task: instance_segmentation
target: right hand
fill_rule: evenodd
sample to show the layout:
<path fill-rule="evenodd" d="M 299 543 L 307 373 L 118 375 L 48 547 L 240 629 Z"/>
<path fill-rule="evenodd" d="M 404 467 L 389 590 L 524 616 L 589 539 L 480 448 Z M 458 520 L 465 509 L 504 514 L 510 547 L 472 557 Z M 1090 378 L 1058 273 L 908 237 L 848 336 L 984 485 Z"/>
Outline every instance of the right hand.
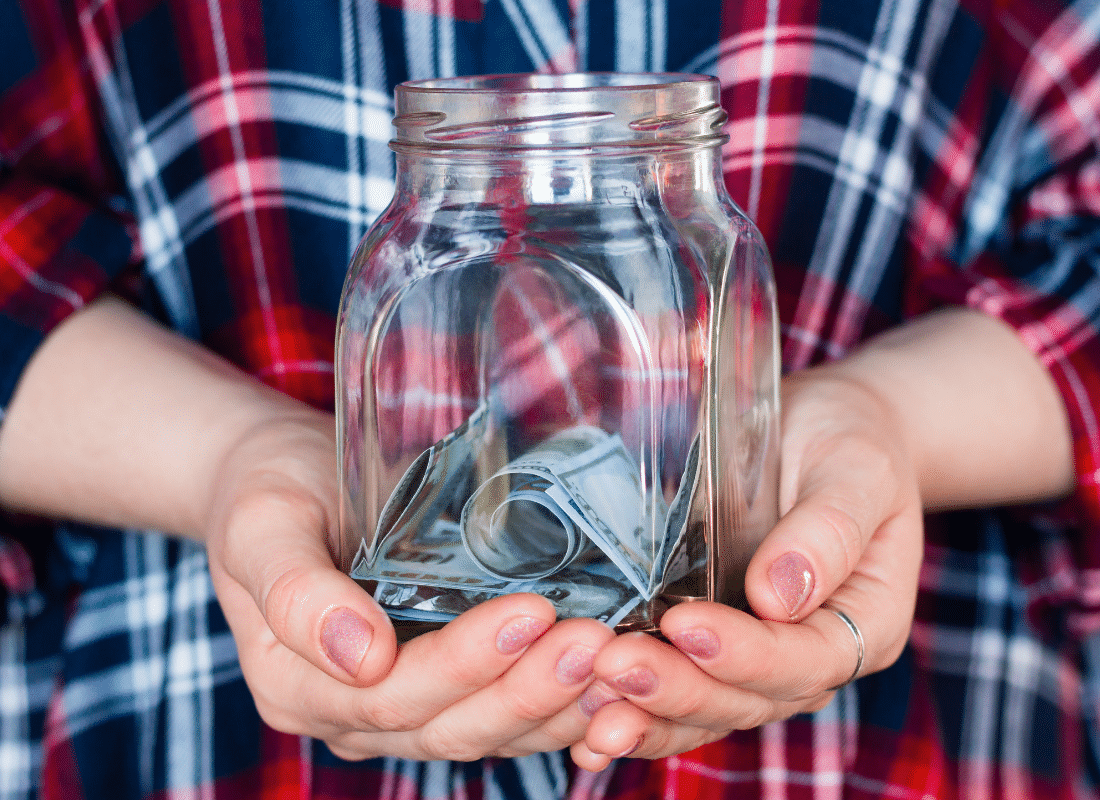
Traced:
<path fill-rule="evenodd" d="M 583 739 L 589 721 L 575 702 L 592 681 L 591 666 L 600 648 L 614 637 L 608 626 L 585 618 L 556 623 L 552 604 L 537 595 L 510 595 L 483 603 L 439 630 L 424 634 L 398 648 L 389 618 L 361 587 L 336 568 L 330 549 L 336 517 L 336 461 L 332 418 L 303 408 L 289 419 L 261 424 L 248 432 L 219 463 L 206 538 L 215 588 L 238 647 L 241 667 L 263 720 L 278 730 L 322 739 L 337 756 L 350 760 L 392 755 L 421 760 L 471 760 L 486 756 L 515 756 L 567 747 Z"/>

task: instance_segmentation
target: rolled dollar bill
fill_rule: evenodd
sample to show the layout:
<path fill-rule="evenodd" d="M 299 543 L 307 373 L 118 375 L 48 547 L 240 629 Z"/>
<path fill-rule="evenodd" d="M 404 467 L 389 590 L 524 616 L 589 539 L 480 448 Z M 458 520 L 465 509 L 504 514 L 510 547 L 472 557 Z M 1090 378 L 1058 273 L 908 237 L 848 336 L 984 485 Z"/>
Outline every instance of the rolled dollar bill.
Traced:
<path fill-rule="evenodd" d="M 471 559 L 489 574 L 512 580 L 533 580 L 554 574 L 573 561 L 591 542 L 587 521 L 574 519 L 549 492 L 556 481 L 554 466 L 571 461 L 608 437 L 606 432 L 590 426 L 579 426 L 556 434 L 498 472 L 478 487 L 463 508 L 461 517 L 462 541 Z"/>
<path fill-rule="evenodd" d="M 620 436 L 590 425 L 564 429 L 505 464 L 502 450 L 486 457 L 487 411 L 481 406 L 466 423 L 425 451 L 409 467 L 384 506 L 371 546 L 363 542 L 351 576 L 379 582 L 379 599 L 391 614 L 428 615 L 455 614 L 490 596 L 533 590 L 551 599 L 565 616 L 579 615 L 618 621 L 643 599 L 651 600 L 669 578 L 675 579 L 681 570 L 667 571 L 668 563 L 678 554 L 698 481 L 699 437 L 695 437 L 676 497 L 669 508 L 652 477 L 648 482 Z"/>
<path fill-rule="evenodd" d="M 659 494 L 642 490 L 638 467 L 619 436 L 591 426 L 577 426 L 560 432 L 508 464 L 476 490 L 462 511 L 463 542 L 473 561 L 490 573 L 519 581 L 553 574 L 593 545 L 603 551 L 644 598 L 651 599 L 655 589 L 655 555 L 664 541 L 663 523 L 667 511 Z"/>

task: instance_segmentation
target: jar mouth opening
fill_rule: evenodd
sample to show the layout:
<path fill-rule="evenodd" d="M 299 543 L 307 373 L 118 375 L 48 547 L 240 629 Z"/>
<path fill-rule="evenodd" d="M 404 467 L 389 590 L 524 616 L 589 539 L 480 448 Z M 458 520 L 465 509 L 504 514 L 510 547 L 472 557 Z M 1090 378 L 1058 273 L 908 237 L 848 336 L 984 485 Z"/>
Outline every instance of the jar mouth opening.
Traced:
<path fill-rule="evenodd" d="M 402 92 L 459 93 L 545 93 L 580 92 L 603 89 L 652 90 L 679 84 L 711 83 L 716 79 L 710 76 L 688 73 L 647 73 L 586 72 L 582 73 L 508 73 L 461 77 L 437 78 L 403 82 L 397 89 Z"/>
<path fill-rule="evenodd" d="M 397 134 L 391 145 L 398 148 L 427 148 L 434 152 L 497 150 L 567 150 L 575 152 L 593 147 L 632 150 L 657 146 L 664 148 L 721 144 L 726 139 L 721 128 L 727 118 L 720 105 L 720 86 L 713 76 L 669 72 L 659 73 L 584 72 L 559 74 L 519 73 L 440 78 L 407 82 L 397 86 L 394 125 Z"/>

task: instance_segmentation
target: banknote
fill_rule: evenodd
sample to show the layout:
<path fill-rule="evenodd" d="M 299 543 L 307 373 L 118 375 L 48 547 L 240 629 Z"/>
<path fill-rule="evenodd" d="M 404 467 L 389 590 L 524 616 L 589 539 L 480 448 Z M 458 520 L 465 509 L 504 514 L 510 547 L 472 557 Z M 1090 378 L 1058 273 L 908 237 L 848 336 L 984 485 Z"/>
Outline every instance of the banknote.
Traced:
<path fill-rule="evenodd" d="M 669 507 L 665 523 L 665 534 L 663 543 L 656 556 L 659 571 L 655 575 L 654 580 L 658 587 L 680 578 L 683 574 L 675 574 L 684 568 L 685 559 L 681 558 L 678 562 L 674 561 L 687 530 L 691 509 L 694 502 L 699 483 L 701 436 L 696 434 L 689 449 L 684 470 L 676 493 Z M 672 568 L 675 562 L 678 568 Z"/>
<path fill-rule="evenodd" d="M 384 505 L 367 552 L 368 556 L 376 554 L 384 539 L 392 535 L 402 536 L 413 530 L 428 531 L 445 510 L 464 494 L 461 487 L 469 482 L 473 474 L 475 444 L 483 437 L 488 417 L 488 408 L 482 404 L 464 423 L 419 455 L 407 469 Z"/>
<path fill-rule="evenodd" d="M 612 435 L 584 451 L 551 465 L 556 485 L 550 492 L 575 520 L 583 519 L 592 530 L 590 535 L 647 600 L 653 597 L 658 551 L 663 544 L 667 511 L 653 481 L 648 491 L 642 488 L 641 472 L 618 435 Z"/>
<path fill-rule="evenodd" d="M 462 544 L 457 524 L 440 519 L 429 535 L 402 542 L 395 541 L 380 554 L 369 573 L 356 573 L 353 577 L 380 581 L 395 587 L 415 586 L 436 598 L 441 595 L 435 590 L 459 590 L 469 596 L 485 597 L 522 592 L 536 592 L 550 597 L 568 587 L 561 599 L 573 596 L 572 606 L 582 603 L 594 613 L 604 613 L 599 606 L 620 603 L 637 592 L 611 563 L 598 563 L 602 556 L 598 551 L 586 555 L 580 562 L 558 573 L 549 581 L 521 580 L 507 580 L 486 573 L 469 556 Z"/>
<path fill-rule="evenodd" d="M 439 519 L 430 527 L 423 526 L 406 531 L 404 535 L 390 536 L 372 563 L 363 562 L 350 574 L 353 578 L 449 588 L 473 589 L 500 594 L 527 589 L 517 587 L 519 582 L 488 573 L 470 558 L 463 545 L 460 527 L 453 521 Z"/>
<path fill-rule="evenodd" d="M 644 492 L 641 487 L 640 470 L 619 437 L 592 426 L 576 426 L 560 433 L 508 464 L 475 492 L 463 512 L 462 525 L 472 554 L 479 559 L 482 552 L 503 555 L 516 550 L 496 543 L 501 538 L 508 542 L 520 540 L 520 536 L 492 524 L 494 510 L 481 496 L 487 487 L 506 479 L 524 484 L 541 477 L 545 483 L 543 490 L 574 524 L 574 531 L 601 548 L 647 599 L 652 597 L 655 578 L 655 553 L 663 543 L 665 510 L 661 495 L 654 491 Z M 559 540 L 558 552 L 576 554 L 584 549 L 577 544 L 588 544 L 579 537 L 575 539 Z M 519 576 L 518 571 L 507 572 L 494 565 L 494 571 Z"/>
<path fill-rule="evenodd" d="M 423 453 L 409 466 L 385 505 L 370 546 L 362 545 L 351 576 L 377 582 L 377 597 L 394 616 L 431 622 L 439 615 L 454 615 L 496 595 L 531 590 L 552 599 L 562 616 L 584 616 L 617 622 L 643 599 L 651 600 L 666 580 L 667 563 L 680 547 L 698 480 L 698 436 L 693 443 L 682 480 L 669 508 L 654 479 L 647 482 L 619 436 L 588 425 L 564 430 L 497 470 L 490 478 L 475 486 L 478 474 L 484 475 L 484 455 L 480 451 L 488 412 L 481 407 L 468 421 Z"/>
<path fill-rule="evenodd" d="M 461 515 L 462 541 L 472 560 L 486 572 L 506 578 L 529 580 L 548 576 L 570 563 L 589 542 L 583 530 L 578 530 L 573 520 L 547 492 L 553 482 L 537 475 L 521 474 L 512 476 L 499 472 L 481 486 L 466 504 Z M 504 497 L 486 502 L 488 496 L 498 494 L 495 490 L 484 491 L 495 483 L 509 483 L 513 488 L 498 493 Z"/>
<path fill-rule="evenodd" d="M 375 598 L 394 618 L 427 621 L 452 617 L 503 593 L 531 592 L 544 596 L 554 605 L 560 618 L 587 617 L 602 621 L 611 626 L 618 624 L 642 601 L 641 597 L 608 560 L 597 558 L 583 567 L 564 570 L 551 581 L 538 581 L 519 583 L 506 592 L 498 592 L 475 589 L 391 582 L 379 582 L 375 590 Z"/>

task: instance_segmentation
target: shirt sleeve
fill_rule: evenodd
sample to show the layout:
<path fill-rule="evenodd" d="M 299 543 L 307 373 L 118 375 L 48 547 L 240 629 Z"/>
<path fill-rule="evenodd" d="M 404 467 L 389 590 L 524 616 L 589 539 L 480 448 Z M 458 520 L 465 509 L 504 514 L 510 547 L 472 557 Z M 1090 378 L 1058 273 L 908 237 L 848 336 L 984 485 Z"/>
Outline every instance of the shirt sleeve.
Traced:
<path fill-rule="evenodd" d="M 132 228 L 119 188 L 118 172 L 98 122 L 87 58 L 81 53 L 77 21 L 66 18 L 55 2 L 0 0 L 0 117 L 0 422 L 27 362 L 52 328 L 93 298 L 118 283 L 123 275 L 132 275 L 137 262 Z"/>
<path fill-rule="evenodd" d="M 937 108 L 923 134 L 930 166 L 911 216 L 910 240 L 919 260 L 914 296 L 928 302 L 963 304 L 997 317 L 1012 326 L 1054 378 L 1063 398 L 1073 432 L 1080 505 L 1075 513 L 1090 531 L 1100 529 L 1100 492 L 1097 471 L 1100 466 L 1100 119 L 1100 50 L 1095 3 L 1049 3 L 1025 0 L 998 6 L 987 30 L 983 59 L 963 89 L 932 76 L 933 106 Z M 1100 568 L 1100 544 L 1097 540 L 1087 561 Z"/>

